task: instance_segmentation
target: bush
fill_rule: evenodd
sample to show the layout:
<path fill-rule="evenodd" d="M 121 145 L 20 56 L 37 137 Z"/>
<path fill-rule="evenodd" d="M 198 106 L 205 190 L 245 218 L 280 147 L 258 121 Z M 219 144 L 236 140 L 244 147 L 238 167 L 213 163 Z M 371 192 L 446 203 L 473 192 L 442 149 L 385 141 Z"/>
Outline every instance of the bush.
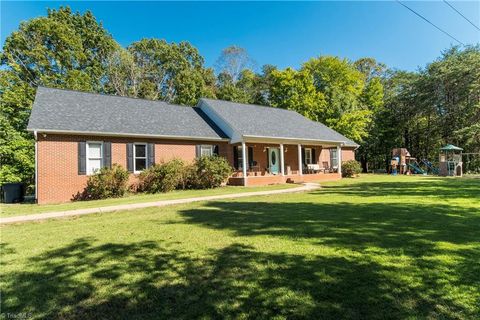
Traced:
<path fill-rule="evenodd" d="M 188 181 L 188 187 L 195 189 L 205 189 L 218 187 L 227 180 L 233 171 L 227 160 L 223 157 L 215 156 L 207 156 L 196 159 L 192 166 L 189 168 Z"/>
<path fill-rule="evenodd" d="M 343 162 L 341 167 L 342 173 L 342 177 L 352 177 L 356 176 L 361 172 L 361 168 L 360 163 L 354 160 L 348 160 L 350 161 Z"/>
<path fill-rule="evenodd" d="M 186 174 L 187 168 L 182 160 L 178 159 L 174 159 L 172 160 L 161 164 L 157 164 L 143 171 L 139 176 L 140 182 L 140 189 L 149 193 L 169 192 L 177 189 L 181 189 L 185 188 L 186 180 Z"/>
<path fill-rule="evenodd" d="M 127 184 L 129 175 L 128 171 L 118 164 L 114 164 L 111 168 L 101 168 L 98 172 L 93 175 L 89 176 L 86 187 L 82 193 L 78 193 L 74 198 L 74 200 L 93 200 L 124 196 L 127 190 Z"/>

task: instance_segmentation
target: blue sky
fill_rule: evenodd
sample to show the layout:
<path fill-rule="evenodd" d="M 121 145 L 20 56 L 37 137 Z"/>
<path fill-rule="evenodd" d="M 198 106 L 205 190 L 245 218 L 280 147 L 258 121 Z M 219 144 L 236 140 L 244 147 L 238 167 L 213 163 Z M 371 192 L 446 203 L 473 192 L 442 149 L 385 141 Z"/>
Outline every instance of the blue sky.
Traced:
<path fill-rule="evenodd" d="M 246 48 L 258 66 L 268 63 L 283 68 L 290 66 L 297 68 L 311 57 L 326 54 L 355 59 L 366 56 L 371 56 L 391 67 L 409 70 L 414 70 L 437 58 L 441 51 L 456 43 L 451 39 L 394 1 L 376 2 L 176 2 L 32 2 L 7 2 L 1 1 L 1 40 L 2 46 L 8 34 L 17 29 L 21 21 L 46 14 L 46 8 L 57 8 L 62 5 L 68 5 L 75 11 L 91 10 L 118 42 L 125 46 L 138 39 L 154 37 L 173 42 L 185 40 L 193 44 L 205 58 L 207 66 L 213 66 L 222 49 L 233 44 Z M 406 4 L 466 44 L 476 44 L 480 42 L 480 32 L 440 0 L 423 2 L 407 1 Z M 480 26 L 480 1 L 463 2 L 451 1 L 454 6 L 478 26 Z"/>

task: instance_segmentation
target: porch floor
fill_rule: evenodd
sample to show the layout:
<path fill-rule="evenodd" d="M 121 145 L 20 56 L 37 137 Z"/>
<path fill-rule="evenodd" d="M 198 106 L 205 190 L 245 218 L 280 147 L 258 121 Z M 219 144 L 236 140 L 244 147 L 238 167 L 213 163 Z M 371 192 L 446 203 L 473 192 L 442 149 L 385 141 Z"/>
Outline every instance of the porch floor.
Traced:
<path fill-rule="evenodd" d="M 297 174 L 292 174 L 283 176 L 279 174 L 279 175 L 250 176 L 248 176 L 245 184 L 244 177 L 233 177 L 229 178 L 228 183 L 229 185 L 244 186 L 255 186 L 275 184 L 290 183 L 314 182 L 321 181 L 333 181 L 341 179 L 341 175 L 338 173 L 317 173 L 313 174 L 305 174 L 301 175 Z"/>

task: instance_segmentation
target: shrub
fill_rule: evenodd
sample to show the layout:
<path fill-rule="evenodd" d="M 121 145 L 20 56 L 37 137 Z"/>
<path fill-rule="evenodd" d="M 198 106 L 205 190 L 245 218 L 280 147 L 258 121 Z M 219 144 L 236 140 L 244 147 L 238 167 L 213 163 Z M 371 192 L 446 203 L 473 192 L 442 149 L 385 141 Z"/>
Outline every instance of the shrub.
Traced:
<path fill-rule="evenodd" d="M 354 160 L 348 160 L 350 161 L 343 162 L 341 167 L 342 171 L 342 177 L 352 177 L 356 176 L 361 172 L 361 168 L 360 163 Z"/>
<path fill-rule="evenodd" d="M 128 171 L 118 164 L 114 164 L 111 168 L 101 168 L 98 172 L 88 177 L 87 185 L 83 192 L 77 194 L 74 198 L 74 200 L 92 200 L 109 198 L 114 197 L 123 197 L 127 190 L 127 184 L 129 175 Z"/>
<path fill-rule="evenodd" d="M 197 158 L 188 171 L 188 187 L 196 189 L 205 189 L 219 187 L 222 183 L 226 182 L 227 178 L 232 174 L 233 170 L 225 158 L 214 155 L 215 156 L 208 156 Z"/>
<path fill-rule="evenodd" d="M 185 188 L 186 172 L 187 168 L 182 160 L 178 159 L 174 159 L 172 160 L 161 164 L 157 164 L 143 171 L 140 175 L 140 189 L 149 193 L 169 192 L 178 188 L 181 189 Z"/>

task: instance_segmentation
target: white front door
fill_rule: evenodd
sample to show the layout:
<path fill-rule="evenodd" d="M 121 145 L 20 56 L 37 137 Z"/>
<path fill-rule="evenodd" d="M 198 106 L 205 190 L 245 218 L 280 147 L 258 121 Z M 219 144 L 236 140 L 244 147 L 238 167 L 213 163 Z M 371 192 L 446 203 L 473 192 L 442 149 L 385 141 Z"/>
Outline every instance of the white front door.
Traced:
<path fill-rule="evenodd" d="M 279 155 L 279 148 L 269 148 L 269 162 L 270 172 L 273 174 L 278 174 L 279 172 L 280 167 L 279 164 L 280 160 Z"/>

